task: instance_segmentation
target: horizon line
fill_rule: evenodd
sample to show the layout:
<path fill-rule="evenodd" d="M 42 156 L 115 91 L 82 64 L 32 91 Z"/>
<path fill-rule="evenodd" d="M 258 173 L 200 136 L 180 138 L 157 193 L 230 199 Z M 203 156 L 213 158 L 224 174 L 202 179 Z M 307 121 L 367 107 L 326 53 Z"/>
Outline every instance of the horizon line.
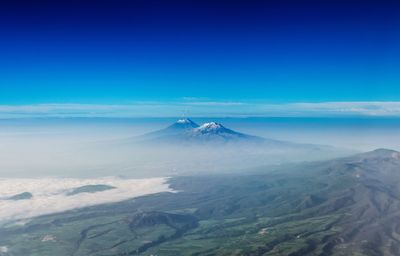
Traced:
<path fill-rule="evenodd" d="M 307 102 L 273 103 L 263 102 L 237 101 L 152 101 L 142 101 L 126 104 L 103 104 L 81 103 L 56 103 L 0 105 L 0 119 L 44 118 L 182 118 L 182 116 L 194 118 L 208 117 L 223 118 L 253 118 L 314 117 L 318 118 L 363 117 L 384 117 L 391 118 L 400 117 L 400 101 L 341 101 Z"/>

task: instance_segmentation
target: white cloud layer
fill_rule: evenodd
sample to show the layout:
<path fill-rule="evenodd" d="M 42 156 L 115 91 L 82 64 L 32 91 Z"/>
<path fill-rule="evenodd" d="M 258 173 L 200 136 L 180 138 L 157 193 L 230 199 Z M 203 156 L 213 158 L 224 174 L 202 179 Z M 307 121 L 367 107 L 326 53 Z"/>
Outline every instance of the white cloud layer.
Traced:
<path fill-rule="evenodd" d="M 140 196 L 162 192 L 174 192 L 169 187 L 166 178 L 132 179 L 122 179 L 114 177 L 106 177 L 104 178 L 88 179 L 66 178 L 43 178 L 21 179 L 11 178 L 13 179 L 0 179 L 0 223 L 6 221 L 29 218 L 42 215 L 49 214 L 95 205 L 121 201 Z M 114 189 L 93 193 L 81 193 L 71 196 L 67 196 L 68 191 L 75 188 L 88 185 L 97 185 L 98 183 L 115 187 Z M 4 199 L 24 192 L 29 192 L 34 196 L 30 199 L 22 200 L 6 200 Z"/>
<path fill-rule="evenodd" d="M 275 104 L 258 102 L 232 102 L 197 100 L 186 100 L 175 102 L 137 102 L 130 104 L 117 105 L 97 104 L 48 104 L 26 105 L 0 105 L 0 118 L 44 117 L 173 117 L 178 116 L 184 113 L 192 117 L 207 116 L 231 117 L 254 116 L 308 117 L 339 116 L 377 116 L 400 117 L 400 101 L 384 102 L 317 102 L 310 103 L 304 102 Z"/>

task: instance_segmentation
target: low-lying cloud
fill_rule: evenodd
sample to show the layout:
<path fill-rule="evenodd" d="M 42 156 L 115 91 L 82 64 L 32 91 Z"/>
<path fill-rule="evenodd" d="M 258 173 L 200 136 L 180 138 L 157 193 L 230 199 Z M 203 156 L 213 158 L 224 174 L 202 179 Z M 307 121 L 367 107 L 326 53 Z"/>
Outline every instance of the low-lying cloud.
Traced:
<path fill-rule="evenodd" d="M 65 178 L 43 178 L 21 179 L 11 178 L 13 179 L 0 179 L 0 223 L 12 220 L 24 219 L 49 214 L 90 206 L 121 201 L 140 196 L 162 192 L 173 192 L 167 182 L 167 178 L 129 179 L 122 179 L 114 177 L 104 177 L 106 178 L 87 179 Z M 115 187 L 114 189 L 93 193 L 81 193 L 71 196 L 66 195 L 72 189 L 89 185 L 98 185 L 100 184 Z M 24 192 L 29 192 L 34 196 L 30 199 L 20 200 L 7 200 L 7 198 Z"/>

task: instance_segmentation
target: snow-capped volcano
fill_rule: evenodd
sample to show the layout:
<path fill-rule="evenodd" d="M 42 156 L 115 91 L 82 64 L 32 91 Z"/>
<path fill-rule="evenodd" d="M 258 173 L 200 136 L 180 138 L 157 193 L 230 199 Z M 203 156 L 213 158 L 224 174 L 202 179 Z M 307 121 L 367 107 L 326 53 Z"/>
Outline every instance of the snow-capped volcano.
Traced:
<path fill-rule="evenodd" d="M 195 129 L 194 132 L 206 133 L 213 132 L 211 133 L 216 133 L 223 132 L 227 130 L 229 130 L 225 128 L 225 127 L 218 123 L 214 122 L 208 122 L 210 123 L 206 123 Z"/>
<path fill-rule="evenodd" d="M 190 133 L 186 134 L 192 139 L 195 139 L 205 141 L 217 141 L 221 142 L 242 141 L 259 141 L 263 140 L 262 138 L 245 134 L 238 132 L 232 130 L 225 127 L 221 124 L 214 122 L 210 122 L 202 125 L 198 127 L 193 129 Z"/>
<path fill-rule="evenodd" d="M 198 127 L 200 126 L 189 118 L 183 118 L 185 119 L 180 119 L 176 121 L 176 122 L 165 128 L 157 131 L 151 132 L 139 137 L 139 140 L 143 140 L 145 141 L 152 140 L 150 141 L 159 140 L 169 140 L 170 138 L 174 138 L 182 136 L 183 133 L 189 132 Z"/>
<path fill-rule="evenodd" d="M 187 118 L 183 118 L 185 119 L 180 119 L 175 123 L 182 124 L 195 124 L 193 121 Z"/>
<path fill-rule="evenodd" d="M 199 125 L 188 118 L 183 118 L 185 119 L 180 119 L 166 129 L 171 128 L 188 129 L 196 128 L 200 126 Z"/>
<path fill-rule="evenodd" d="M 246 135 L 232 130 L 225 127 L 221 124 L 214 122 L 208 122 L 210 123 L 205 123 L 202 125 L 198 127 L 193 129 L 192 132 L 194 134 L 201 134 L 205 135 L 208 134 L 221 135 L 225 134 L 236 135 L 242 137 L 246 136 L 250 136 L 251 135 Z"/>
<path fill-rule="evenodd" d="M 241 141 L 259 141 L 263 140 L 262 138 L 241 133 L 231 130 L 225 127 L 221 124 L 215 122 L 211 122 L 205 123 L 200 126 L 192 120 L 185 118 L 177 121 L 164 129 L 147 134 L 141 137 L 141 139 L 154 141 L 175 142 L 231 142 L 240 140 Z"/>

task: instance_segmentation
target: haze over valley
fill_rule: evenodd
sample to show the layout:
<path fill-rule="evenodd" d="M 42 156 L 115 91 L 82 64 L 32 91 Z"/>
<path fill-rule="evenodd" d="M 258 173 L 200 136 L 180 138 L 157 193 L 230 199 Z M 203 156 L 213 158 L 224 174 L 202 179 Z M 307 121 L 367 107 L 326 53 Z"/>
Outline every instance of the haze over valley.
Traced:
<path fill-rule="evenodd" d="M 291 0 L 112 0 L 48 0 L 21 1 L 0 1 L 0 256 L 400 256 L 400 1 L 372 0 L 321 1 Z"/>
<path fill-rule="evenodd" d="M 1 177 L 35 177 L 46 176 L 69 177 L 90 177 L 124 175 L 131 177 L 149 177 L 174 175 L 178 173 L 201 173 L 240 170 L 244 168 L 291 162 L 332 158 L 337 156 L 383 148 L 398 149 L 397 145 L 400 123 L 395 119 L 366 118 L 342 119 L 288 118 L 243 119 L 193 118 L 193 121 L 200 124 L 215 121 L 236 132 L 263 138 L 270 142 L 277 141 L 307 146 L 309 150 L 319 148 L 324 150 L 315 151 L 311 156 L 307 151 L 292 148 L 291 151 L 280 153 L 268 143 L 247 143 L 236 146 L 232 143 L 223 143 L 213 147 L 210 142 L 197 147 L 180 143 L 160 143 L 156 146 L 151 140 L 140 141 L 143 135 L 167 128 L 175 123 L 179 118 L 161 119 L 48 119 L 4 120 L 0 122 L 0 134 L 2 141 L 0 148 Z M 329 151 L 327 156 L 323 151 Z"/>

